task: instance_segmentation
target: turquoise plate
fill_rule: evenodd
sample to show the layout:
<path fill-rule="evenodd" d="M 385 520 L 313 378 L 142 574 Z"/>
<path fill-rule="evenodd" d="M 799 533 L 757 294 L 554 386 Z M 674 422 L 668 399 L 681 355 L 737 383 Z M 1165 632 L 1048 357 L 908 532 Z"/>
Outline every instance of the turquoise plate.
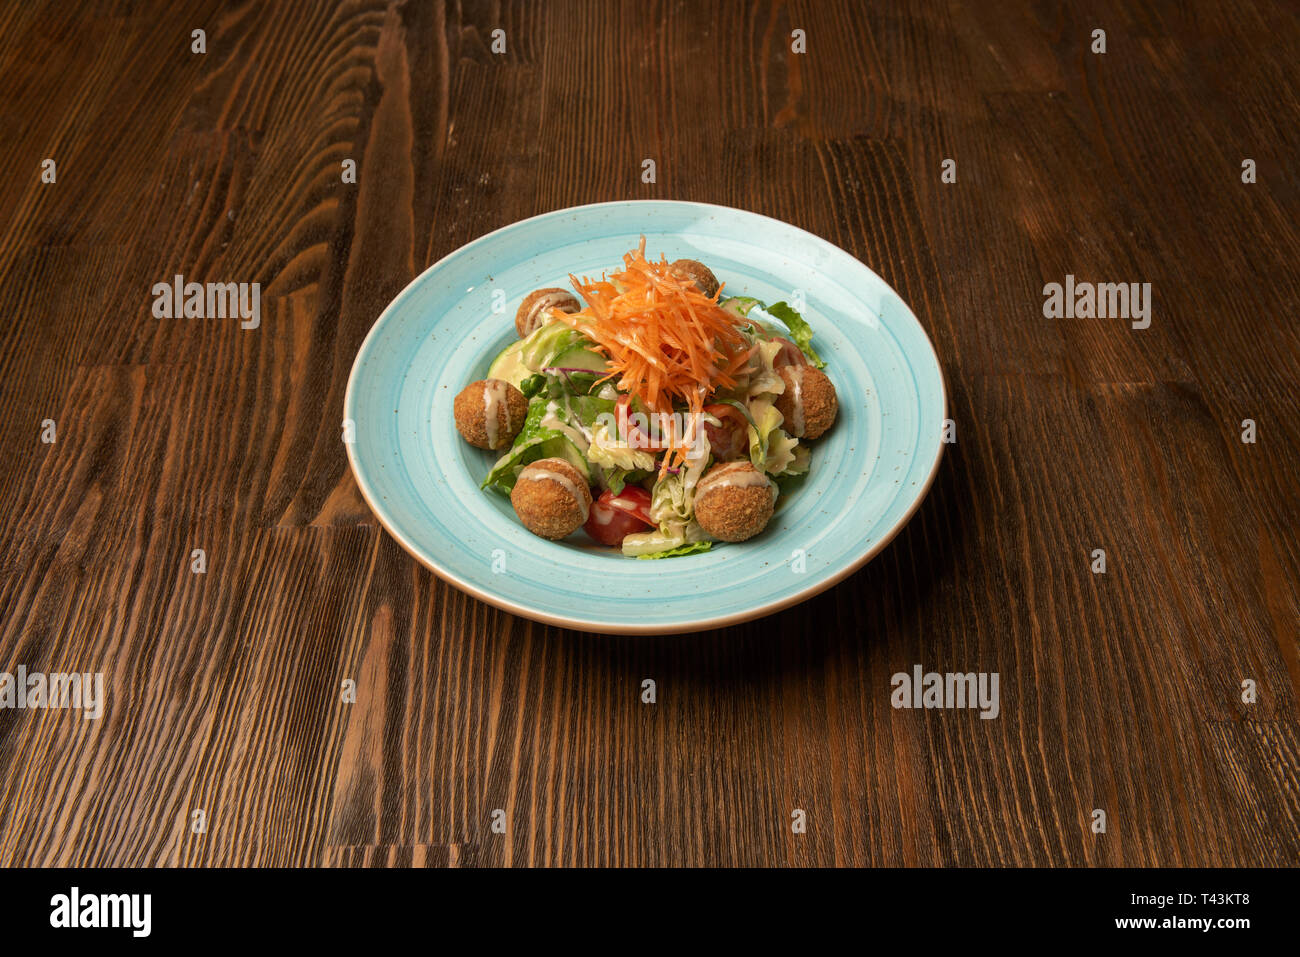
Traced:
<path fill-rule="evenodd" d="M 947 396 L 934 348 L 908 306 L 879 276 L 841 249 L 803 230 L 747 211 L 671 200 L 596 204 L 551 212 L 497 230 L 459 249 L 417 276 L 387 307 L 364 341 L 352 368 L 345 400 L 345 439 L 357 484 L 382 525 L 421 563 L 462 590 L 507 611 L 551 624 L 594 632 L 640 634 L 684 632 L 724 626 L 766 615 L 811 597 L 845 578 L 880 551 L 915 512 L 938 469 Z M 711 267 L 730 293 L 772 302 L 803 297 L 817 348 L 838 391 L 840 416 L 830 433 L 813 444 L 812 472 L 799 488 L 783 498 L 766 532 L 747 543 L 714 546 L 708 553 L 654 561 L 629 559 L 576 533 L 561 543 L 536 538 L 518 522 L 507 497 L 478 489 L 495 456 L 467 445 L 454 430 L 453 399 L 466 383 L 484 376 L 490 360 L 515 337 L 513 314 L 524 295 L 541 286 L 568 286 L 567 274 L 595 276 L 616 266 L 643 234 L 649 257 L 696 258 Z"/>

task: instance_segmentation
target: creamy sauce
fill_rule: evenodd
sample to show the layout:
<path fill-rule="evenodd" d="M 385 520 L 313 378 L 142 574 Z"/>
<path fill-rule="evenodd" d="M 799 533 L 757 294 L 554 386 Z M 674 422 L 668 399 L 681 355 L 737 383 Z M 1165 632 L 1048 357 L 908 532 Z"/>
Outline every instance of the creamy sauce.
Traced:
<path fill-rule="evenodd" d="M 527 332 L 530 334 L 546 323 L 546 314 L 550 309 L 559 307 L 563 303 L 569 302 L 571 298 L 566 292 L 556 292 L 540 297 L 532 306 L 527 321 Z"/>
<path fill-rule="evenodd" d="M 791 399 L 791 410 L 790 433 L 796 437 L 802 437 L 805 432 L 805 412 L 802 397 L 803 367 L 797 366 L 792 368 L 791 376 L 793 388 Z"/>
<path fill-rule="evenodd" d="M 700 483 L 699 492 L 700 497 L 715 489 L 729 487 L 750 487 L 765 486 L 769 488 L 775 497 L 777 491 L 776 487 L 765 474 L 752 468 L 733 467 L 724 469 L 716 474 L 708 477 Z"/>
<path fill-rule="evenodd" d="M 521 473 L 518 478 L 537 481 L 549 479 L 555 481 L 569 492 L 579 507 L 582 515 L 583 524 L 587 521 L 589 513 L 589 495 L 584 495 L 575 483 L 565 475 L 561 473 L 542 468 L 535 468 L 530 466 Z"/>
<path fill-rule="evenodd" d="M 559 405 L 553 400 L 547 403 L 545 415 L 541 419 L 539 424 L 544 427 L 553 429 L 567 436 L 585 455 L 591 444 L 591 433 L 581 425 L 575 426 L 570 424 L 559 417 Z"/>
<path fill-rule="evenodd" d="M 499 414 L 503 409 L 507 434 L 514 432 L 510 412 L 510 407 L 507 397 L 508 384 L 501 380 L 489 379 L 484 382 L 483 400 L 485 420 L 485 429 L 489 447 L 495 450 L 498 446 L 500 418 Z"/>

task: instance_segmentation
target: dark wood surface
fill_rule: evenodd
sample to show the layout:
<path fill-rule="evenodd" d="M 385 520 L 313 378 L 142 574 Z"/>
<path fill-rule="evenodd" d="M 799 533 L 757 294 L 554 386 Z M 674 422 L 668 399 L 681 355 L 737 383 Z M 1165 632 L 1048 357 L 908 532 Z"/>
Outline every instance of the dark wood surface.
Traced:
<path fill-rule="evenodd" d="M 108 705 L 98 722 L 65 711 L 0 711 L 0 864 L 535 864 L 1284 865 L 1300 861 L 1300 580 L 1298 179 L 1300 23 L 1294 3 L 1140 3 L 782 3 L 150 4 L 0 5 L 0 669 L 103 671 Z M 769 619 L 715 633 L 636 639 L 574 634 L 515 618 L 468 598 L 421 569 L 378 525 L 358 495 L 340 438 L 344 385 L 358 345 L 388 300 L 429 263 L 494 228 L 556 207 L 628 197 L 701 200 L 756 210 L 818 233 L 871 265 L 910 302 L 940 351 L 958 435 L 920 512 L 882 555 L 838 588 Z M 263 283 L 262 325 L 152 317 L 150 287 L 174 276 Z M 890 676 L 912 668 L 1000 673 L 1001 715 L 891 709 Z M 1153 283 L 1153 322 L 1043 318 L 1043 285 L 1078 279 Z M 207 574 L 190 572 L 191 549 L 206 549 Z M 642 679 L 657 681 L 657 704 L 640 703 Z M 642 159 L 657 160 L 657 183 L 640 182 Z M 1090 52 L 1092 29 L 1106 29 L 1107 52 Z M 793 29 L 806 30 L 807 53 L 790 52 Z M 807 833 L 791 833 L 793 809 L 807 811 Z M 956 159 L 957 183 L 941 182 L 943 159 Z M 41 183 L 43 159 L 56 159 L 57 182 Z M 190 52 L 195 28 L 206 29 L 207 53 Z M 346 678 L 358 683 L 355 705 L 339 701 Z M 44 419 L 56 420 L 57 443 L 40 442 Z"/>

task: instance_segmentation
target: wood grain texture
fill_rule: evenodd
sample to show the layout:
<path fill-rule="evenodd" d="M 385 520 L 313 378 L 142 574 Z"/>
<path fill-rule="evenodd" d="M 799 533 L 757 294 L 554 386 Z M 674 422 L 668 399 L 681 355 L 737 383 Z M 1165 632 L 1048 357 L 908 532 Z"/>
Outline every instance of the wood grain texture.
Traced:
<path fill-rule="evenodd" d="M 450 3 L 2 4 L 0 9 L 0 546 L 0 669 L 103 671 L 106 714 L 0 709 L 0 864 L 431 866 L 560 865 L 1293 865 L 1300 861 L 1300 367 L 1300 153 L 1300 16 L 1290 4 L 1051 2 L 1013 13 L 976 3 Z M 872 266 L 911 303 L 941 354 L 959 434 L 923 507 L 886 552 L 838 588 L 763 621 L 689 637 L 609 638 L 543 627 L 476 602 L 423 571 L 376 525 L 350 475 L 338 426 L 350 362 L 379 311 L 424 266 L 493 228 L 561 206 L 631 197 L 700 200 L 753 209 L 823 235 Z M 1002 714 L 893 710 L 889 678 L 917 663 L 939 671 L 998 671 Z M 152 318 L 150 286 L 173 277 L 262 283 L 262 324 Z M 1153 283 L 1153 324 L 1042 318 L 1043 284 L 1078 279 Z M 1107 550 L 1107 574 L 1091 574 L 1092 549 Z M 657 681 L 658 703 L 640 703 L 642 679 Z M 207 573 L 190 572 L 191 549 L 206 549 Z M 1258 162 L 1258 183 L 1241 183 L 1242 159 Z M 940 181 L 942 159 L 957 159 L 957 183 Z M 1095 27 L 1107 30 L 1107 53 L 1089 52 Z M 807 834 L 791 833 L 792 809 L 807 811 Z M 640 182 L 642 159 L 656 159 L 657 183 Z M 807 54 L 790 52 L 791 30 L 806 31 Z M 1107 833 L 1091 833 L 1092 809 L 1107 811 Z M 44 158 L 57 160 L 57 183 L 40 182 Z M 1257 443 L 1239 440 L 1244 418 L 1257 421 Z M 39 441 L 45 418 L 57 422 L 57 444 Z M 207 30 L 207 53 L 189 50 L 196 28 Z M 358 165 L 356 185 L 340 181 L 344 159 Z"/>

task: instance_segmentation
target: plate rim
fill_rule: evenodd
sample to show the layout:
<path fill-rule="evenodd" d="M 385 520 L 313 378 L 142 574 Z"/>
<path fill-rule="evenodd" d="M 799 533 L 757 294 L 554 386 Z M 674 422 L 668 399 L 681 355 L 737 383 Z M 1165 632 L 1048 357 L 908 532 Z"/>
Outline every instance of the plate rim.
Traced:
<path fill-rule="evenodd" d="M 881 553 L 911 520 L 927 497 L 938 472 L 947 444 L 940 440 L 922 486 L 905 513 L 878 537 L 863 554 L 829 576 L 781 598 L 737 612 L 670 625 L 628 624 L 553 614 L 478 588 L 428 556 L 402 533 L 378 502 L 380 498 L 369 485 L 355 456 L 355 442 L 344 442 L 350 469 L 365 502 L 381 526 L 412 557 L 445 582 L 489 605 L 532 621 L 595 634 L 620 635 L 673 635 L 725 628 L 765 617 L 810 599 L 840 583 Z M 503 233 L 522 228 L 536 221 L 587 210 L 645 204 L 671 205 L 757 217 L 828 246 L 850 257 L 896 296 L 920 330 L 938 374 L 943 419 L 947 420 L 949 392 L 945 373 L 932 339 L 908 302 L 887 281 L 856 256 L 831 241 L 785 221 L 752 211 L 718 204 L 667 199 L 629 199 L 584 204 L 547 211 L 501 226 L 455 248 L 412 278 L 385 306 L 360 344 L 350 370 L 344 398 L 344 421 L 354 421 L 354 389 L 361 365 L 387 316 L 427 275 L 455 255 L 484 244 Z"/>

